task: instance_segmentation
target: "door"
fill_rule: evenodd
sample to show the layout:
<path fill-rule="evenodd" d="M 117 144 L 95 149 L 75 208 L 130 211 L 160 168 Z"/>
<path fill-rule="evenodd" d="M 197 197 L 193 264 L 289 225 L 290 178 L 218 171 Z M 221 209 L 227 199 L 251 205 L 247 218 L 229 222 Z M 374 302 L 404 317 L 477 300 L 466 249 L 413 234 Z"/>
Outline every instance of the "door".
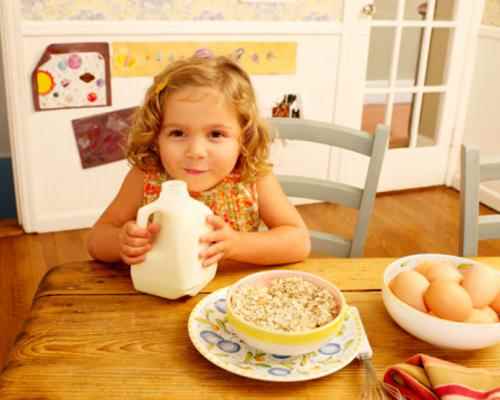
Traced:
<path fill-rule="evenodd" d="M 449 163 L 450 147 L 452 143 L 459 99 L 466 94 L 464 88 L 467 42 L 476 36 L 471 27 L 477 26 L 482 13 L 483 2 L 460 0 L 378 0 L 372 1 L 346 0 L 344 4 L 344 44 L 340 62 L 339 87 L 334 115 L 334 122 L 348 125 L 372 133 L 377 123 L 382 123 L 390 127 L 391 135 L 379 185 L 379 192 L 444 184 Z M 368 162 L 362 157 L 343 150 L 330 170 L 330 178 L 363 187 Z"/>

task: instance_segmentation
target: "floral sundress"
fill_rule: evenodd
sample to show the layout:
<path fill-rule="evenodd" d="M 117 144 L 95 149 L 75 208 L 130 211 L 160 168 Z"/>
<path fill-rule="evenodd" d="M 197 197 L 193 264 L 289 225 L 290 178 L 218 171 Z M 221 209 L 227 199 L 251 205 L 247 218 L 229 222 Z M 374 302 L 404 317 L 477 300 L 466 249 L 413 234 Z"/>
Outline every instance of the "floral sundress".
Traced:
<path fill-rule="evenodd" d="M 221 217 L 235 230 L 244 232 L 257 231 L 261 224 L 259 213 L 257 191 L 255 182 L 251 183 L 244 182 L 236 172 L 226 177 L 221 182 L 211 189 L 201 192 L 190 192 L 191 197 L 202 202 L 206 205 L 217 215 Z M 144 184 L 144 188 L 143 205 L 148 204 L 157 199 L 161 191 L 161 184 L 168 179 L 167 175 L 163 172 L 152 170 L 145 173 Z"/>

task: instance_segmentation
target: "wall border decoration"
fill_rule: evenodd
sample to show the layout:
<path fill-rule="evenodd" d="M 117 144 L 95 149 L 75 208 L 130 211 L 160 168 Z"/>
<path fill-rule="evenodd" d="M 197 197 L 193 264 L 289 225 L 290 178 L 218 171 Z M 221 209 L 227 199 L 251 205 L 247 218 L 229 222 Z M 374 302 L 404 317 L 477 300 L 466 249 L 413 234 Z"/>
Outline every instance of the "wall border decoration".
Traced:
<path fill-rule="evenodd" d="M 188 57 L 201 50 L 207 50 L 215 55 L 237 55 L 241 66 L 250 74 L 296 74 L 296 56 L 297 44 L 292 42 L 157 42 L 115 42 L 111 43 L 112 51 L 112 77 L 154 76 L 170 63 L 176 60 Z"/>

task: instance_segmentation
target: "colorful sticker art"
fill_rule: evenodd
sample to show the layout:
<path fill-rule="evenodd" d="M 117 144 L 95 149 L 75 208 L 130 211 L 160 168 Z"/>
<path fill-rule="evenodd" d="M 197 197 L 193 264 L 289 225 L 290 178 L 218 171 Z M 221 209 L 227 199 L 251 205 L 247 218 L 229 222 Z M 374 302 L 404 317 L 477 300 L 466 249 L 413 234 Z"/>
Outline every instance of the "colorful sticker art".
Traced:
<path fill-rule="evenodd" d="M 120 160 L 125 158 L 124 148 L 129 129 L 132 123 L 133 114 L 138 107 L 133 107 L 73 120 L 72 122 L 73 129 L 81 161 L 82 167 L 85 168 L 93 167 Z"/>
<path fill-rule="evenodd" d="M 71 108 L 107 106 L 111 105 L 111 93 L 109 55 L 109 47 L 107 43 L 69 43 L 65 44 L 52 44 L 47 47 L 32 74 L 32 91 L 35 110 L 40 111 Z"/>
<path fill-rule="evenodd" d="M 295 74 L 296 68 L 296 54 L 297 44 L 293 42 L 214 42 L 210 43 L 196 42 L 115 42 L 111 44 L 112 50 L 112 72 L 114 77 L 154 76 L 174 61 L 203 53 L 218 56 L 222 55 L 234 57 L 249 74 Z"/>

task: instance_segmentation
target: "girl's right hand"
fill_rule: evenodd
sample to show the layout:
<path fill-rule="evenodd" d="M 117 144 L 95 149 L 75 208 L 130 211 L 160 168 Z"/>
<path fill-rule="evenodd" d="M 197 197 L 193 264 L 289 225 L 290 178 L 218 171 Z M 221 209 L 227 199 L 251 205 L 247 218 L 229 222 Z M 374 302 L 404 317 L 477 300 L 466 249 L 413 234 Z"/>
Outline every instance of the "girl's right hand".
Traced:
<path fill-rule="evenodd" d="M 160 225 L 153 223 L 149 224 L 147 228 L 140 228 L 134 221 L 130 221 L 124 224 L 119 233 L 120 255 L 123 261 L 127 264 L 131 265 L 140 263 L 144 261 L 147 252 L 151 249 L 157 234 L 160 230 Z"/>

